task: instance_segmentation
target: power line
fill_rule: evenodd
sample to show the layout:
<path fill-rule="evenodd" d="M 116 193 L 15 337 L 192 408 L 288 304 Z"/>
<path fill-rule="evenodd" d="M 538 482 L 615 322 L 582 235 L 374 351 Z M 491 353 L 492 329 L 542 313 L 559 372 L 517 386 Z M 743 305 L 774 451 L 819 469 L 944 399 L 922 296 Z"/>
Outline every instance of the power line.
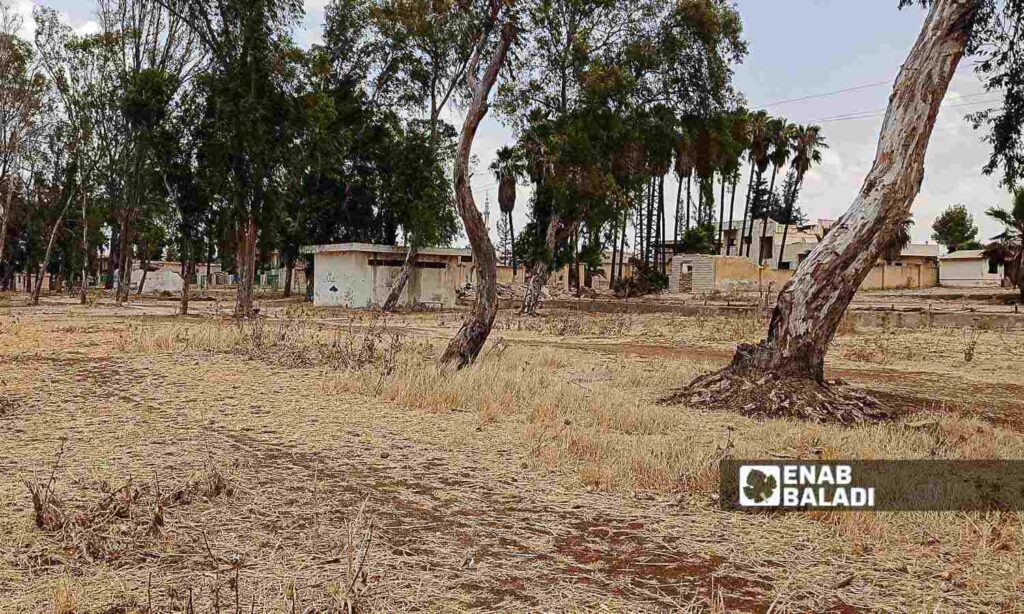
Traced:
<path fill-rule="evenodd" d="M 877 82 L 839 89 L 827 92 L 778 101 L 756 107 L 762 110 L 775 106 L 819 98 L 826 97 L 848 92 L 871 88 L 891 83 L 891 80 Z"/>
<path fill-rule="evenodd" d="M 807 123 L 813 124 L 873 118 L 884 116 L 887 110 L 886 108 L 857 112 L 853 112 L 846 114 L 822 118 L 813 120 Z M 1001 101 L 997 99 L 995 100 L 984 100 L 958 104 L 948 105 L 942 105 L 939 110 L 946 109 L 959 108 L 983 104 L 990 104 Z M 984 110 L 995 110 L 995 107 Z"/>
<path fill-rule="evenodd" d="M 830 96 L 855 91 L 891 84 L 895 81 L 895 76 L 891 79 L 839 89 L 810 95 L 778 101 L 754 107 L 754 109 L 764 110 L 771 107 L 776 106 Z M 974 67 L 971 65 L 965 65 L 958 68 L 954 73 L 955 74 Z"/>

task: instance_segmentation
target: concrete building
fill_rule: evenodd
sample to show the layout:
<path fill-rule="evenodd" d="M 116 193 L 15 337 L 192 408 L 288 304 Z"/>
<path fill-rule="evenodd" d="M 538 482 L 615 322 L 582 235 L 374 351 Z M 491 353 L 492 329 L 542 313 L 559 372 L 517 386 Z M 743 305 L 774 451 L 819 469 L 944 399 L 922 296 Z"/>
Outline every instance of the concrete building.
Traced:
<path fill-rule="evenodd" d="M 817 244 L 824 235 L 834 224 L 834 220 L 820 220 L 812 224 L 786 226 L 768 218 L 766 228 L 764 219 L 755 219 L 753 223 L 753 232 L 749 230 L 751 222 L 747 221 L 747 231 L 742 231 L 743 220 L 722 224 L 722 244 L 719 250 L 719 255 L 739 256 L 746 257 L 757 263 L 763 262 L 772 268 L 795 269 Z M 786 236 L 786 244 L 781 266 L 778 265 L 784 232 Z M 740 237 L 741 232 L 752 234 L 747 242 L 747 237 Z M 764 241 L 760 240 L 763 231 L 765 236 Z"/>
<path fill-rule="evenodd" d="M 138 268 L 132 270 L 131 277 L 131 288 L 133 292 L 139 288 L 145 273 L 145 283 L 142 288 L 144 294 L 160 294 L 166 292 L 181 296 L 185 282 L 178 271 L 172 268 L 159 267 L 155 268 L 151 265 L 150 271 L 144 271 Z"/>
<path fill-rule="evenodd" d="M 939 281 L 942 286 L 965 287 L 1001 286 L 1005 275 L 1004 264 L 996 260 L 987 259 L 984 255 L 982 250 L 960 250 L 946 255 L 939 258 Z"/>
<path fill-rule="evenodd" d="M 736 256 L 722 256 L 691 254 L 680 254 L 672 258 L 669 285 L 669 293 L 691 293 L 761 291 L 771 284 L 773 288 L 778 289 L 792 278 L 796 268 L 788 269 L 777 269 L 767 263 L 759 267 L 753 260 Z M 883 290 L 936 287 L 939 282 L 938 256 L 939 246 L 934 244 L 910 244 L 902 251 L 898 259 L 891 261 L 879 260 L 861 284 L 860 290 Z M 799 262 L 807 256 L 800 251 Z M 801 243 L 796 244 L 801 250 L 806 246 Z M 787 247 L 793 245 L 787 241 Z"/>
<path fill-rule="evenodd" d="M 340 306 L 356 308 L 365 308 L 384 303 L 402 267 L 406 253 L 406 247 L 360 243 L 303 246 L 302 252 L 314 256 L 313 300 L 316 306 Z M 471 250 L 432 248 L 420 250 L 416 258 L 416 267 L 400 299 L 400 305 L 425 304 L 448 307 L 454 306 L 456 301 L 456 288 L 472 280 L 475 273 Z"/>

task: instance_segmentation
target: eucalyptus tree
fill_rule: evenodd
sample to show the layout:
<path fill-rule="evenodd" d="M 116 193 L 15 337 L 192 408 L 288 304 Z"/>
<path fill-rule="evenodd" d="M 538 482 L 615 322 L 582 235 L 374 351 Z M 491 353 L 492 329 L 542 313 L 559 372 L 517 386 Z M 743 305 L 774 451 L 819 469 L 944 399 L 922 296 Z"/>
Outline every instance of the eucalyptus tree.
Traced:
<path fill-rule="evenodd" d="M 460 136 L 454 167 L 454 178 L 456 205 L 471 245 L 478 272 L 478 297 L 462 326 L 452 339 L 440 359 L 440 368 L 447 370 L 461 369 L 474 363 L 488 337 L 497 313 L 497 266 L 495 253 L 485 221 L 476 206 L 469 183 L 469 169 L 472 145 L 477 131 L 488 110 L 488 99 L 516 36 L 516 26 L 513 3 L 509 2 L 509 7 L 499 0 L 489 0 L 483 13 L 486 17 L 482 34 L 477 42 L 466 70 L 467 82 L 472 95 Z M 491 56 L 482 73 L 478 74 L 483 54 L 491 50 Z M 496 30 L 495 41 L 491 42 L 492 34 Z"/>
<path fill-rule="evenodd" d="M 95 190 L 93 183 L 95 173 L 102 162 L 103 145 L 101 135 L 106 123 L 117 114 L 113 96 L 119 88 L 112 68 L 113 42 L 100 35 L 77 35 L 63 22 L 54 10 L 36 6 L 33 16 L 36 25 L 35 44 L 41 69 L 53 85 L 54 117 L 59 117 L 62 124 L 61 134 L 65 140 L 65 146 L 73 157 L 79 183 L 77 194 L 81 207 L 81 285 L 79 298 L 84 304 L 88 278 L 87 271 L 90 251 L 88 225 L 90 196 Z"/>
<path fill-rule="evenodd" d="M 50 261 L 59 232 L 63 228 L 69 208 L 73 204 L 78 188 L 80 162 L 75 150 L 77 143 L 77 127 L 56 117 L 49 124 L 39 154 L 40 158 L 33 189 L 35 198 L 31 204 L 36 208 L 42 222 L 40 230 L 44 232 L 45 245 L 38 267 L 31 295 L 31 305 L 38 305 L 44 276 L 50 269 Z"/>
<path fill-rule="evenodd" d="M 302 0 L 223 0 L 213 3 L 203 0 L 155 0 L 186 25 L 208 55 L 208 66 L 197 83 L 205 99 L 210 138 L 203 143 L 203 160 L 221 175 L 214 196 L 223 200 L 234 227 L 235 263 L 239 279 L 235 308 L 236 317 L 253 316 L 253 293 L 260 219 L 272 216 L 272 203 L 267 197 L 284 164 L 285 148 L 279 147 L 286 137 L 287 100 L 282 82 L 283 56 L 289 49 L 288 33 L 303 13 Z"/>
<path fill-rule="evenodd" d="M 8 273 L 8 264 L 5 247 L 7 232 L 17 191 L 24 189 L 23 171 L 26 154 L 39 134 L 44 99 L 48 85 L 37 64 L 36 57 L 30 44 L 18 36 L 24 22 L 5 0 L 0 0 L 0 191 L 0 288 L 5 283 Z"/>
<path fill-rule="evenodd" d="M 519 48 L 510 61 L 510 72 L 517 77 L 503 83 L 498 91 L 497 104 L 501 112 L 510 122 L 534 167 L 530 174 L 535 186 L 532 204 L 533 232 L 523 236 L 535 243 L 529 252 L 530 279 L 521 311 L 527 314 L 535 313 L 559 244 L 575 233 L 577 220 L 563 222 L 562 202 L 553 201 L 555 193 L 544 185 L 548 178 L 550 158 L 543 148 L 546 139 L 540 134 L 567 114 L 577 113 L 586 102 L 585 75 L 594 63 L 620 49 L 645 12 L 647 5 L 633 7 L 605 0 L 536 0 L 522 9 L 521 26 L 526 33 Z"/>
<path fill-rule="evenodd" d="M 792 185 L 783 190 L 783 200 L 786 208 L 782 240 L 782 247 L 779 254 L 778 264 L 780 268 L 783 260 L 788 230 L 793 211 L 793 207 L 807 171 L 815 164 L 820 164 L 822 159 L 822 151 L 828 147 L 819 126 L 795 126 L 790 136 L 793 155 L 792 165 L 793 175 Z"/>
<path fill-rule="evenodd" d="M 386 158 L 389 170 L 384 176 L 384 194 L 388 197 L 385 213 L 414 240 L 406 239 L 409 254 L 419 245 L 447 245 L 455 238 L 458 228 L 455 212 L 452 206 L 451 183 L 447 180 L 445 159 L 451 159 L 443 153 L 451 148 L 438 146 L 433 131 L 428 127 L 425 131 L 414 122 L 396 129 L 396 138 L 392 139 Z M 406 261 L 393 285 L 387 301 L 383 307 L 386 312 L 393 309 L 400 297 L 401 289 L 405 287 L 412 270 L 412 262 L 407 254 Z"/>
<path fill-rule="evenodd" d="M 655 267 L 664 272 L 665 264 L 665 208 L 664 191 L 665 177 L 672 168 L 674 136 L 676 121 L 672 108 L 660 103 L 655 105 L 650 112 L 651 123 L 646 150 L 648 157 L 648 168 L 651 175 L 651 205 L 648 216 L 648 238 L 649 252 Z"/>
<path fill-rule="evenodd" d="M 1018 82 L 1023 61 L 1015 51 L 1017 39 L 992 33 L 1002 30 L 1004 16 L 1019 24 L 1024 15 L 1024 8 L 1018 3 L 989 0 L 936 0 L 926 3 L 930 8 L 919 35 L 897 76 L 881 130 L 875 160 L 856 199 L 839 224 L 829 232 L 804 261 L 780 293 L 765 340 L 756 345 L 740 345 L 729 367 L 697 378 L 672 398 L 698 404 L 711 402 L 757 415 L 785 415 L 812 419 L 854 422 L 883 414 L 876 401 L 860 393 L 840 388 L 824 380 L 824 358 L 841 320 L 855 292 L 904 223 L 923 180 L 925 154 L 943 98 L 962 58 L 968 54 L 1003 58 L 1005 62 L 978 66 L 986 74 L 999 74 Z M 1012 159 L 998 158 L 1012 179 Z M 750 396 L 750 389 L 757 389 L 757 397 Z M 901 7 L 912 2 L 901 0 Z"/>
<path fill-rule="evenodd" d="M 471 6 L 452 0 L 379 0 L 369 12 L 369 38 L 379 40 L 381 44 L 368 57 L 373 67 L 374 92 L 386 91 L 395 108 L 404 108 L 414 114 L 425 113 L 429 148 L 436 152 L 449 144 L 440 142 L 446 131 L 441 115 L 448 106 L 466 101 L 467 92 L 463 86 L 475 46 L 481 35 L 481 26 L 485 23 Z M 385 303 L 385 310 L 390 310 L 397 302 L 412 272 L 418 250 L 432 244 L 436 228 L 416 226 L 418 222 L 429 222 L 430 215 L 408 217 L 402 226 L 407 246 L 406 258 Z M 450 206 L 445 202 L 435 213 L 442 216 Z M 344 0 L 335 5 L 359 5 L 351 0 Z"/>
<path fill-rule="evenodd" d="M 101 31 L 96 38 L 108 47 L 105 70 L 116 78 L 118 87 L 108 93 L 121 107 L 121 125 L 115 127 L 109 123 L 101 141 L 106 147 L 110 167 L 115 170 L 110 185 L 119 192 L 112 198 L 114 223 L 118 226 L 117 264 L 119 284 L 116 292 L 119 302 L 127 299 L 130 286 L 133 248 L 136 232 L 135 225 L 147 225 L 145 209 L 161 198 L 162 182 L 153 181 L 153 134 L 183 89 L 190 87 L 192 78 L 201 70 L 205 57 L 196 33 L 185 22 L 184 14 L 173 10 L 160 0 L 98 0 L 98 15 Z"/>
<path fill-rule="evenodd" d="M 153 161 L 150 177 L 158 186 L 156 199 L 170 205 L 161 209 L 159 217 L 164 217 L 172 230 L 182 268 L 183 285 L 178 315 L 188 315 L 192 280 L 197 272 L 197 263 L 201 255 L 210 258 L 209 252 L 203 249 L 213 211 L 213 203 L 202 179 L 200 152 L 205 126 L 202 115 L 206 108 L 191 87 L 168 106 L 161 95 L 149 95 L 138 100 L 137 105 L 152 105 L 150 111 L 159 118 L 149 136 L 148 148 Z M 151 224 L 147 243 L 152 243 L 155 227 Z M 154 85 L 162 90 L 159 79 Z M 135 112 L 142 112 L 144 108 L 138 108 Z M 159 73 L 166 79 L 166 73 Z"/>

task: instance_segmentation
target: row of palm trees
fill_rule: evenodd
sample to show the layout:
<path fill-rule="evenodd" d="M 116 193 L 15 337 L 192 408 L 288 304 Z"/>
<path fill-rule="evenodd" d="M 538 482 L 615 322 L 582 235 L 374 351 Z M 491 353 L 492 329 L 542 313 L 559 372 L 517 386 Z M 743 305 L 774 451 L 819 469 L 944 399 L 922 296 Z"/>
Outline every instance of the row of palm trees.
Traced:
<path fill-rule="evenodd" d="M 746 159 L 749 169 L 737 254 L 749 257 L 756 218 L 762 219 L 761 238 L 763 243 L 767 229 L 769 199 L 774 195 L 780 171 L 791 161 L 790 167 L 793 177 L 782 197 L 786 221 L 791 218 L 794 203 L 806 173 L 822 161 L 822 151 L 828 147 L 818 125 L 795 125 L 780 117 L 771 117 L 764 111 L 748 112 L 743 110 L 717 116 L 707 121 L 689 121 L 682 124 L 676 142 L 674 167 L 678 182 L 674 240 L 691 228 L 692 184 L 694 178 L 700 187 L 696 201 L 696 227 L 714 223 L 714 191 L 706 189 L 718 175 L 720 188 L 716 250 L 721 250 L 723 243 L 723 227 L 731 228 L 734 222 L 736 196 L 742 162 Z M 730 188 L 728 226 L 724 225 L 727 184 Z M 732 243 L 725 245 L 725 255 L 731 255 Z M 686 188 L 686 200 L 684 205 L 682 195 L 684 181 Z M 770 167 L 770 177 L 765 188 L 765 176 Z M 784 230 L 783 243 L 788 227 Z"/>
<path fill-rule="evenodd" d="M 674 172 L 678 182 L 672 244 L 681 251 L 711 251 L 733 255 L 733 242 L 723 245 L 723 226 L 731 229 L 734 222 L 743 162 L 749 165 L 746 194 L 742 202 L 742 222 L 736 254 L 749 257 L 756 219 L 761 218 L 761 245 L 765 242 L 768 218 L 774 213 L 789 222 L 801 184 L 807 172 L 820 162 L 827 145 L 819 127 L 798 125 L 760 111 L 750 112 L 742 109 L 709 117 L 655 118 L 652 140 L 670 141 L 671 147 L 655 146 L 642 148 L 647 180 L 632 209 L 635 256 L 647 265 L 664 268 L 667 262 L 665 226 L 670 222 L 665 215 L 664 180 L 668 172 Z M 498 202 L 511 230 L 517 178 L 523 175 L 523 160 L 513 146 L 500 149 L 490 169 L 499 183 Z M 617 254 L 618 267 L 613 267 L 612 278 L 621 274 L 624 258 L 627 228 L 624 221 L 613 221 L 610 236 L 614 263 Z M 781 212 L 770 209 L 775 187 L 788 163 L 791 176 L 780 196 Z M 715 185 L 717 178 L 719 192 L 716 204 Z M 783 246 L 788 229 L 788 223 L 783 230 Z M 717 232 L 714 228 L 716 217 L 719 222 Z"/>

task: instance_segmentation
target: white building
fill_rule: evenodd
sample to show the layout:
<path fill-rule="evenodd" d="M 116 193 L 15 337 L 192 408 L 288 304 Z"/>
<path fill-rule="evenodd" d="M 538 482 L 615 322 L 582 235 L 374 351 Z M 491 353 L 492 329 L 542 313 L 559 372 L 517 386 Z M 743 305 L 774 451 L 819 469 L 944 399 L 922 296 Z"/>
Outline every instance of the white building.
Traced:
<path fill-rule="evenodd" d="M 996 287 L 1003 285 L 1004 271 L 1004 264 L 996 260 L 990 260 L 983 255 L 983 250 L 960 250 L 940 257 L 939 276 L 940 285 L 945 286 L 977 287 L 986 286 Z"/>
<path fill-rule="evenodd" d="M 155 269 L 147 272 L 136 268 L 131 271 L 131 287 L 133 292 L 138 289 L 145 275 L 145 283 L 142 291 L 147 294 L 155 294 L 168 293 L 179 295 L 183 292 L 184 280 L 177 271 L 169 268 L 161 268 L 152 267 Z"/>
<path fill-rule="evenodd" d="M 394 281 L 401 271 L 407 251 L 405 247 L 360 243 L 345 243 L 302 247 L 302 253 L 314 255 L 314 305 L 363 308 L 384 304 Z M 419 250 L 416 259 L 416 266 L 400 299 L 400 305 L 427 304 L 446 307 L 454 306 L 456 301 L 456 289 L 471 279 L 474 267 L 471 249 L 428 248 Z"/>

